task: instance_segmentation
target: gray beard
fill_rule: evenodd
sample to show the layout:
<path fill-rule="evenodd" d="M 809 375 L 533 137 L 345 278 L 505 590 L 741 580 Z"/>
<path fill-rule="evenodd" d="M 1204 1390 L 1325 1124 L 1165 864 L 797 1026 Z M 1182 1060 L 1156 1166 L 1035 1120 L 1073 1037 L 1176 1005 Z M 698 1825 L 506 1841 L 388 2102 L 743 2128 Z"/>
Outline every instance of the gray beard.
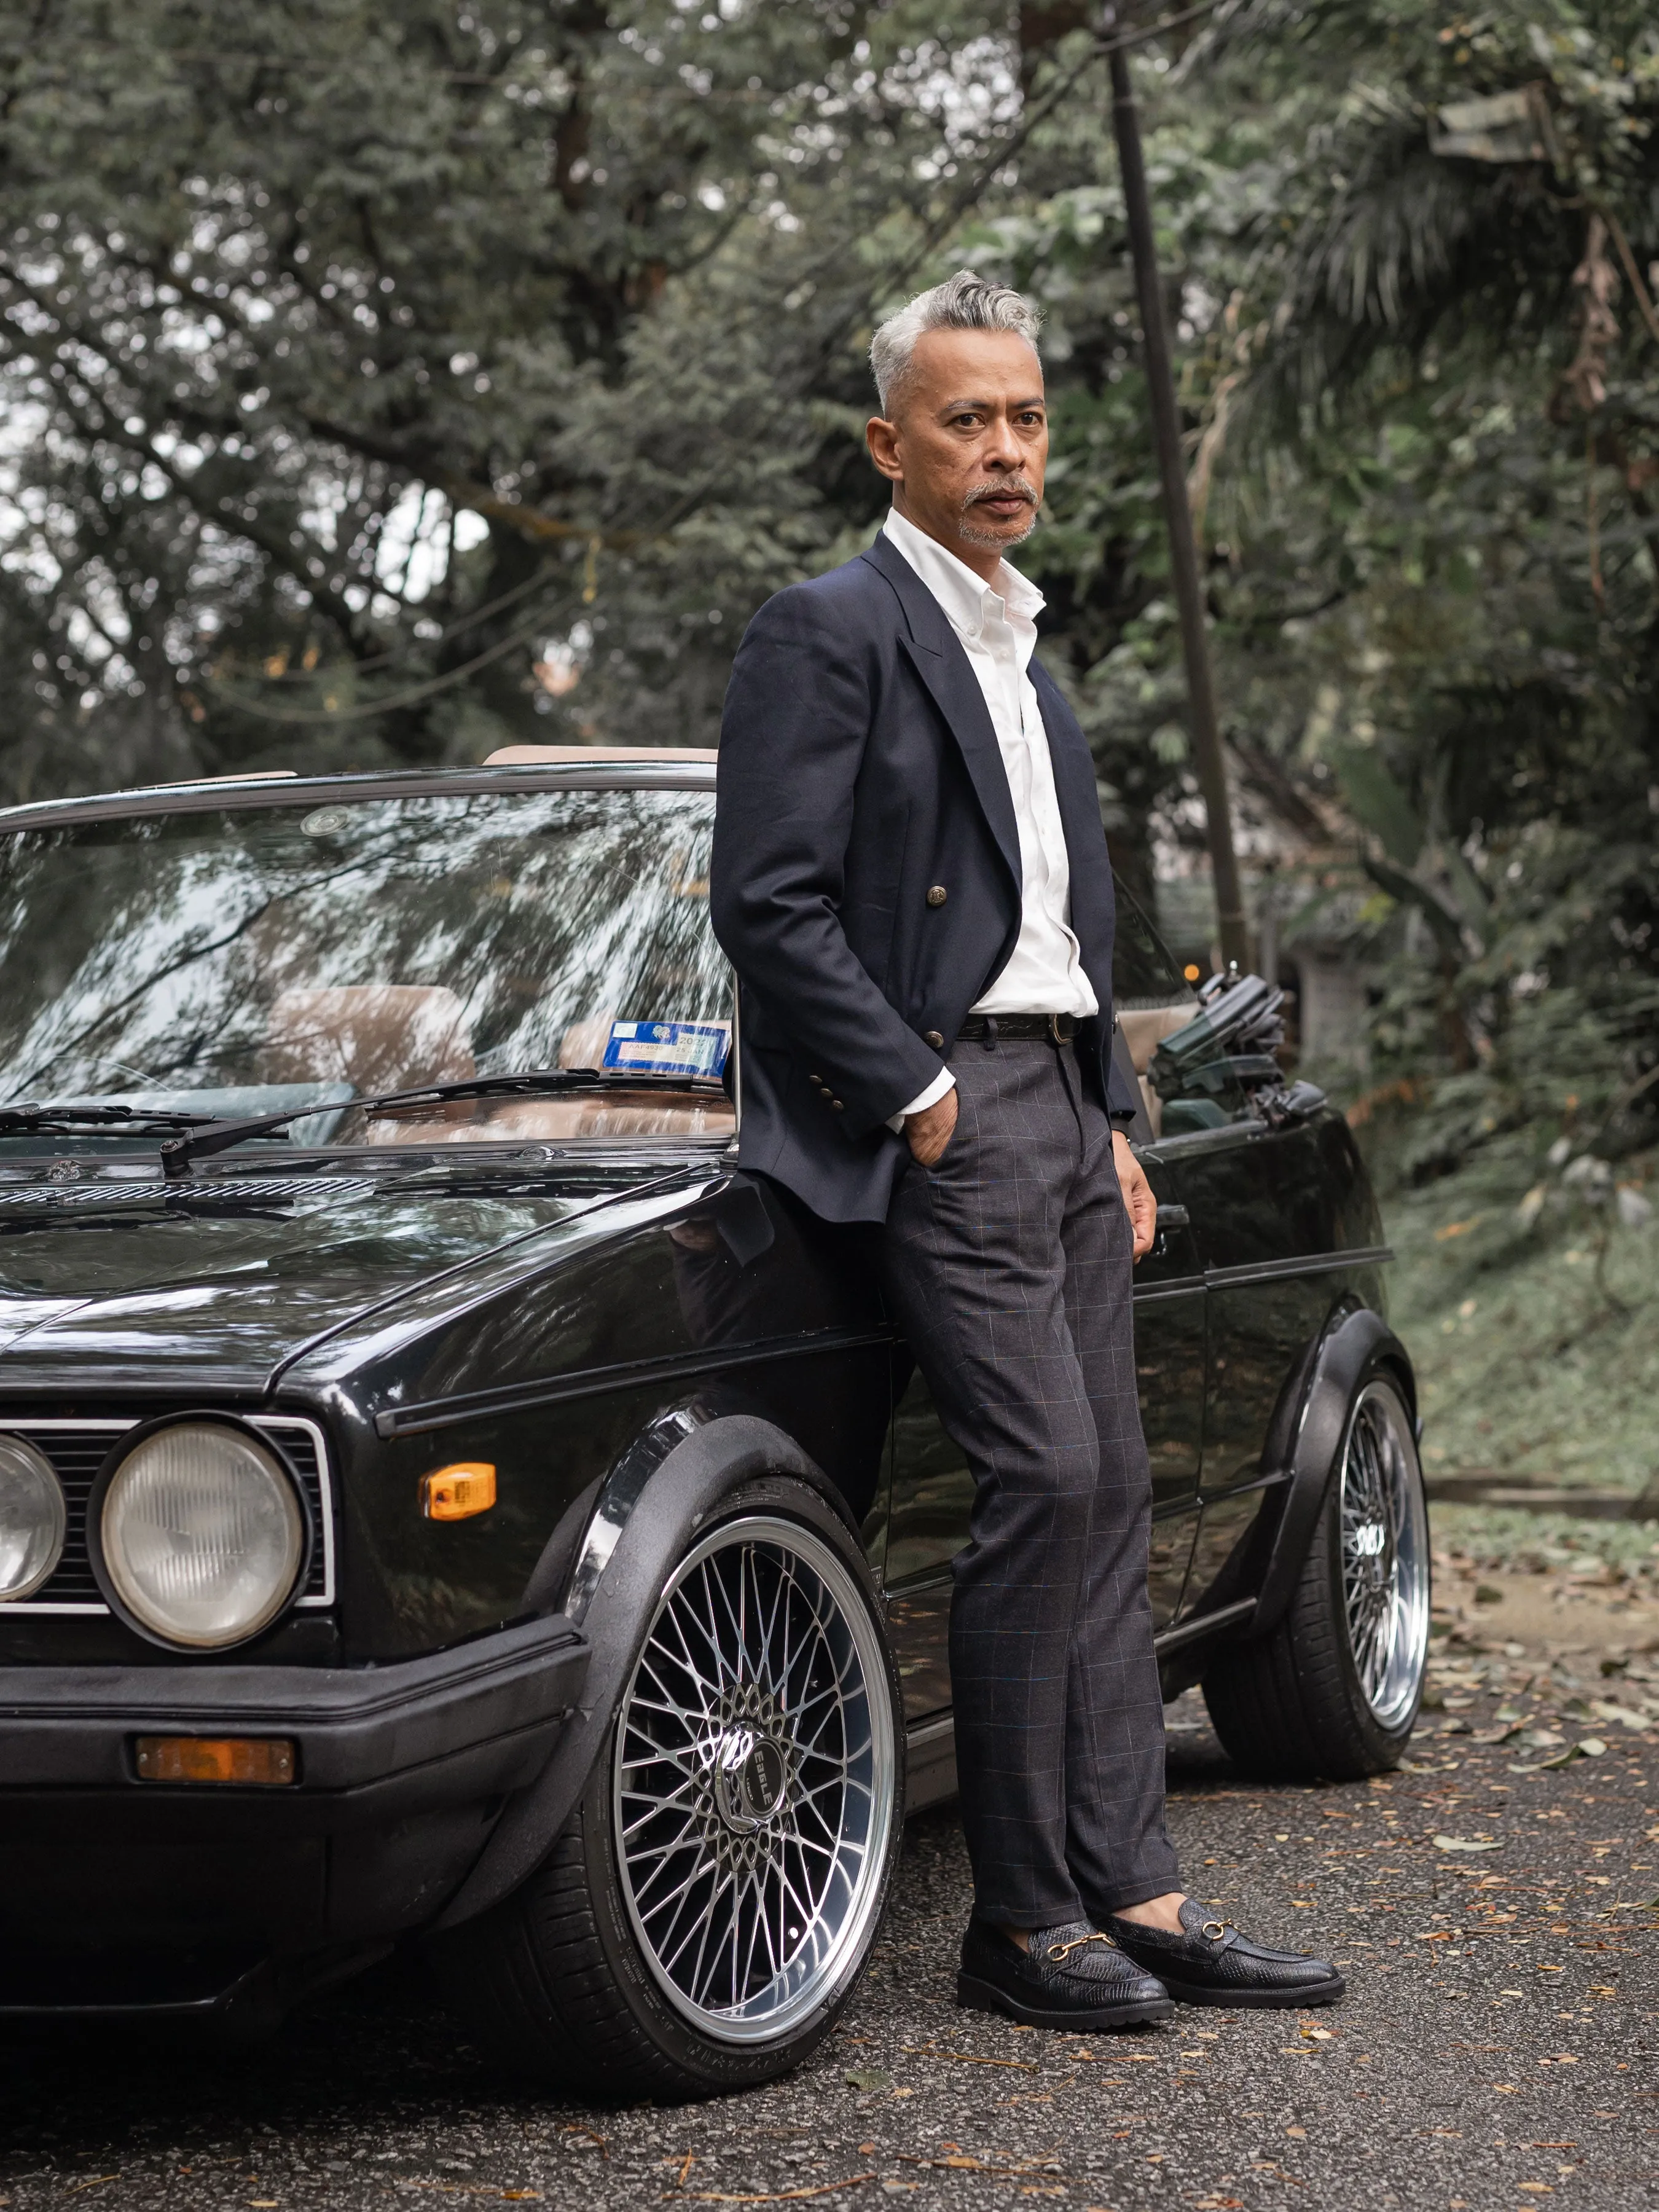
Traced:
<path fill-rule="evenodd" d="M 1024 526 L 1012 536 L 976 527 L 972 520 L 975 503 L 969 503 L 959 527 L 963 541 L 982 550 L 1004 551 L 1024 543 L 1032 533 L 1037 524 L 1037 512 L 1035 507 L 1028 507 Z"/>

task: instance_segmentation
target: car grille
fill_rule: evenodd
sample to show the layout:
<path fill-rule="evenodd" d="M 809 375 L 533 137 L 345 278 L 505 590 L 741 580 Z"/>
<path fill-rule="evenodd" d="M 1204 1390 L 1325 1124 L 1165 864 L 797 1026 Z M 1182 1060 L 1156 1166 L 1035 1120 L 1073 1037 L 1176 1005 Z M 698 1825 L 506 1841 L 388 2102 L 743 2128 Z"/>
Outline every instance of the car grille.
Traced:
<path fill-rule="evenodd" d="M 65 1548 L 55 1573 L 30 1599 L 0 1607 L 0 1619 L 15 1614 L 71 1608 L 76 1612 L 108 1611 L 91 1567 L 86 1540 L 87 1504 L 94 1480 L 124 1431 L 138 1425 L 137 1420 L 67 1424 L 0 1420 L 0 1430 L 27 1438 L 52 1462 L 64 1489 L 68 1510 Z M 310 1507 L 314 1542 L 305 1586 L 298 1602 L 309 1607 L 331 1603 L 333 1596 L 333 1553 L 331 1494 L 320 1432 L 308 1421 L 283 1417 L 255 1417 L 250 1424 L 269 1436 L 289 1460 Z"/>

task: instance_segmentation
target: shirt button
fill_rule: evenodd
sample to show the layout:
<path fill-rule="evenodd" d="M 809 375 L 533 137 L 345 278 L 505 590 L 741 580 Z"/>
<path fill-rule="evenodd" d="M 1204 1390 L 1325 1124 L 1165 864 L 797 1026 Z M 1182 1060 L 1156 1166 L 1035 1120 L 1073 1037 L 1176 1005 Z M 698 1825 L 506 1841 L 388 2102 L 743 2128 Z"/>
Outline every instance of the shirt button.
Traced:
<path fill-rule="evenodd" d="M 936 1030 L 931 1030 L 924 1033 L 924 1041 L 930 1046 L 937 1049 L 942 1049 L 945 1043 L 943 1034 Z"/>
<path fill-rule="evenodd" d="M 931 908 L 940 908 L 946 902 L 948 894 L 945 886 L 936 884 L 928 888 L 926 893 L 926 903 Z"/>

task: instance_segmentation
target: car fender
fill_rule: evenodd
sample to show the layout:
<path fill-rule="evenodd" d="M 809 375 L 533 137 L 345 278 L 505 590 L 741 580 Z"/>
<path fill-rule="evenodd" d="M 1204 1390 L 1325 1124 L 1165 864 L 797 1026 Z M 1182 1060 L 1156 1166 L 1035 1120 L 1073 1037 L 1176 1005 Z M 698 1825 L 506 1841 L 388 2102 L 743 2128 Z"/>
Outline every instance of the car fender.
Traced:
<path fill-rule="evenodd" d="M 531 1593 L 552 1604 L 551 1582 L 574 1552 L 561 1610 L 585 1632 L 592 1653 L 580 1704 L 538 1779 L 511 1799 L 478 1859 L 433 1927 L 438 1932 L 469 1921 L 509 1894 L 533 1873 L 562 1832 L 602 1751 L 667 1580 L 688 1545 L 732 1492 L 759 1476 L 789 1475 L 814 1487 L 853 1526 L 841 1495 L 797 1442 L 770 1421 L 746 1413 L 718 1413 L 696 1401 L 657 1418 L 620 1458 L 599 1491 L 580 1544 L 572 1547 L 567 1529 L 556 1530 L 530 1583 Z"/>
<path fill-rule="evenodd" d="M 1312 1340 L 1288 1377 L 1269 1427 L 1264 1468 L 1280 1469 L 1285 1478 L 1282 1503 L 1261 1581 L 1256 1607 L 1243 1633 L 1251 1640 L 1270 1633 L 1285 1616 L 1340 1455 L 1349 1410 L 1358 1385 L 1369 1370 L 1387 1367 L 1401 1383 L 1414 1421 L 1416 1412 L 1415 1381 L 1408 1353 L 1382 1317 L 1370 1308 L 1345 1304 L 1335 1309 L 1321 1335 Z"/>

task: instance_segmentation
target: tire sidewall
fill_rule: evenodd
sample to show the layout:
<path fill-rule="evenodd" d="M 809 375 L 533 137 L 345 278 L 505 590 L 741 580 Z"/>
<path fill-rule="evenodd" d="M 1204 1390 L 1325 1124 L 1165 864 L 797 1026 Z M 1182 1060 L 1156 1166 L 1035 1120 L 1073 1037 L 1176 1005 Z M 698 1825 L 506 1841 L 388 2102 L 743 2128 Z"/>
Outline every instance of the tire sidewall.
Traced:
<path fill-rule="evenodd" d="M 879 1595 L 861 1547 L 842 1516 L 810 1486 L 787 1477 L 764 1477 L 748 1482 L 721 1502 L 689 1540 L 698 1543 L 728 1522 L 761 1512 L 795 1522 L 826 1541 L 852 1576 L 876 1630 L 884 1678 L 869 1685 L 872 1695 L 886 1694 L 894 1735 L 895 1773 L 893 1803 L 866 1942 L 857 1963 L 832 1996 L 777 2042 L 755 2046 L 722 2045 L 702 2035 L 665 1997 L 640 1949 L 629 1915 L 618 1861 L 612 1808 L 612 1774 L 621 1711 L 613 1723 L 580 1801 L 579 1816 L 596 1934 L 617 1989 L 638 2026 L 669 2063 L 710 2093 L 747 2087 L 787 2072 L 809 2057 L 830 2030 L 860 1980 L 878 1934 L 896 1869 L 903 1820 L 904 1733 L 900 1686 Z M 653 1621 L 642 1622 L 629 1676 L 629 1684 Z"/>

